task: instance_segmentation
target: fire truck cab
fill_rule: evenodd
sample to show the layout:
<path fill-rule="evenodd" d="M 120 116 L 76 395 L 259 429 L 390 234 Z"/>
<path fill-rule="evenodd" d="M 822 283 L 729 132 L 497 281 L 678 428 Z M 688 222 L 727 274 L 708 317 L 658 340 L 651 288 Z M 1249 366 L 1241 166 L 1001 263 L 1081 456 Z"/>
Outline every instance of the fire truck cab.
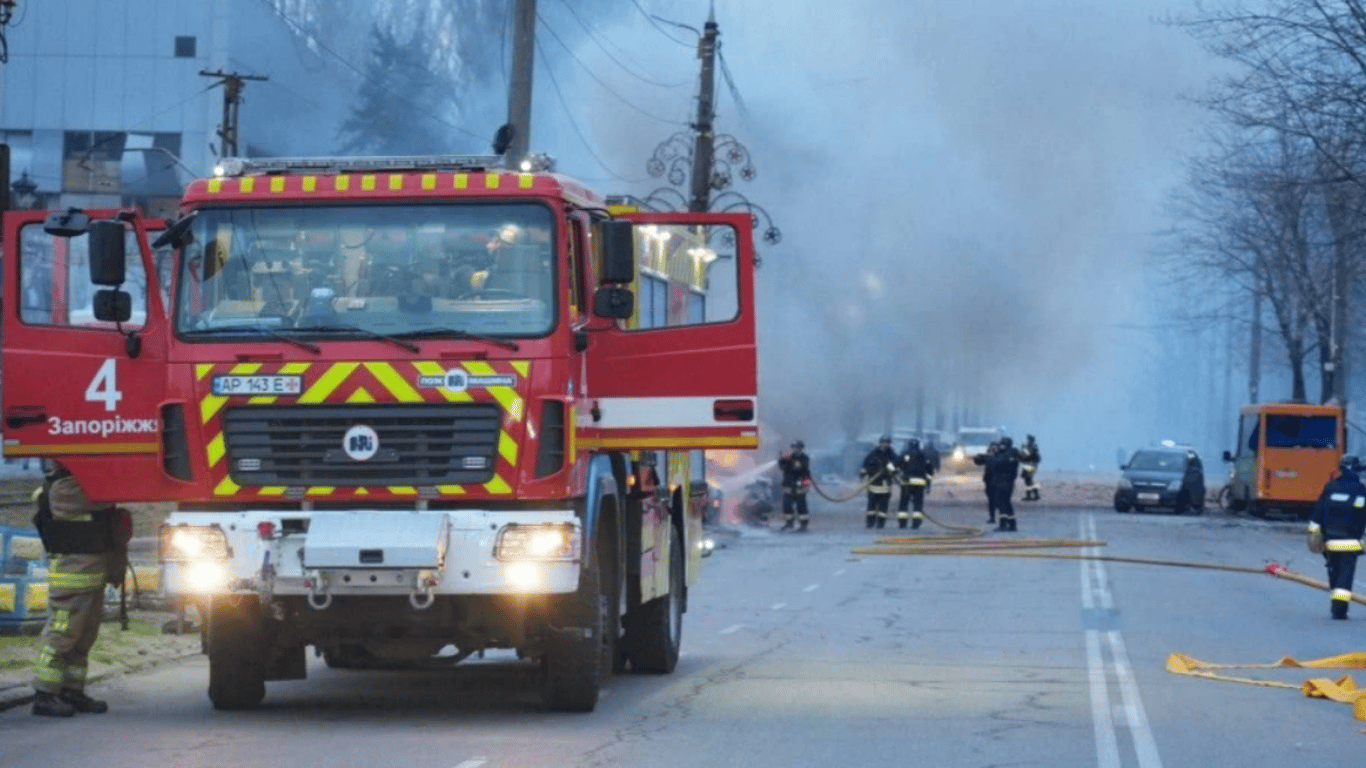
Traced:
<path fill-rule="evenodd" d="M 758 446 L 752 222 L 743 214 L 649 213 L 622 207 L 564 175 L 502 170 L 496 157 L 226 160 L 221 174 L 191 183 L 174 222 L 150 221 L 135 211 L 8 212 L 4 218 L 3 321 L 4 456 L 55 459 L 69 468 L 94 500 L 175 502 L 176 510 L 160 532 L 164 590 L 199 607 L 204 617 L 210 700 L 222 710 L 256 706 L 270 680 L 303 678 L 309 645 L 335 668 L 423 661 L 454 645 L 454 662 L 489 648 L 508 648 L 538 667 L 544 700 L 552 710 L 591 711 L 605 676 L 615 671 L 670 673 L 677 661 L 688 588 L 698 577 L 707 490 L 702 450 Z"/>

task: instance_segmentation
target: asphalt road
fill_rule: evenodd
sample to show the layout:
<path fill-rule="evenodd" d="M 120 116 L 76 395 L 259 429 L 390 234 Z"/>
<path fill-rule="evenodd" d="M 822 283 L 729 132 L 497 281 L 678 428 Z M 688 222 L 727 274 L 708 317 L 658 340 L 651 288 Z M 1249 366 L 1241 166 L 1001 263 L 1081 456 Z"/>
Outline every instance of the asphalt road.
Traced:
<path fill-rule="evenodd" d="M 490 659 L 440 672 L 335 671 L 314 660 L 308 681 L 272 683 L 263 710 L 216 713 L 205 698 L 207 666 L 201 658 L 102 684 L 95 692 L 111 701 L 112 713 L 65 721 L 33 718 L 24 707 L 0 713 L 0 764 L 8 768 L 67 766 L 431 766 L 435 768 L 518 768 L 536 766 L 728 766 L 797 768 L 837 766 L 1240 766 L 1336 764 L 1366 743 L 1350 707 L 1283 690 L 1173 676 L 1163 669 L 1169 651 L 1221 662 L 1270 662 L 1287 655 L 1306 660 L 1361 649 L 1366 641 L 1366 606 L 1355 606 L 1353 622 L 1329 621 L 1327 594 L 1268 576 L 1072 560 L 854 556 L 850 548 L 871 542 L 856 502 L 837 508 L 817 504 L 813 530 L 805 535 L 754 530 L 732 539 L 709 560 L 685 620 L 683 657 L 674 675 L 613 678 L 595 713 L 574 716 L 541 711 L 530 674 L 510 659 Z M 1272 559 L 1322 579 L 1321 561 L 1304 550 L 1300 525 L 1221 516 L 1181 517 L 1021 504 L 1020 536 L 1106 539 L 1105 554 L 1259 566 Z M 934 507 L 929 511 L 949 522 L 979 524 L 984 515 L 973 507 Z M 1299 683 L 1308 672 L 1251 670 L 1244 674 Z"/>

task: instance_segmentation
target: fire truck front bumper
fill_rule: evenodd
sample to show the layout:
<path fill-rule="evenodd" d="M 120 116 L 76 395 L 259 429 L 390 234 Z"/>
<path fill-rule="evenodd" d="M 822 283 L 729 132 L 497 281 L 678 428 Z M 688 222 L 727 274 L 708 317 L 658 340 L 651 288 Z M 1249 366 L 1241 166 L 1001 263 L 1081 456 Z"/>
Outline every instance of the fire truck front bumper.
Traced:
<path fill-rule="evenodd" d="M 265 596 L 305 596 L 314 607 L 324 607 L 333 597 L 407 595 L 416 607 L 424 607 L 443 595 L 565 594 L 576 590 L 583 549 L 581 522 L 572 510 L 472 510 L 411 511 L 403 510 L 176 512 L 168 520 L 161 533 L 162 586 L 167 596 L 206 596 L 216 594 L 255 594 Z"/>

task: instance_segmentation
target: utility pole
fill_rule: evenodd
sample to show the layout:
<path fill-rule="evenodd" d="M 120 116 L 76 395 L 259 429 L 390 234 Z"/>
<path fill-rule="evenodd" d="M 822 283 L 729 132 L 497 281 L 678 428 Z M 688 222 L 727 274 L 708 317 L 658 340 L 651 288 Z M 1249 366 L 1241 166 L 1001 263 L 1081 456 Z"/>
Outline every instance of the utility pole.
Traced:
<path fill-rule="evenodd" d="M 694 125 L 695 139 L 689 210 L 693 212 L 705 212 L 709 210 L 714 154 L 714 111 L 715 59 L 720 28 L 715 19 L 714 2 L 698 44 L 698 58 L 702 61 L 697 119 Z"/>
<path fill-rule="evenodd" d="M 529 142 L 531 123 L 532 90 L 535 48 L 536 0 L 516 0 L 513 16 L 513 45 L 509 84 L 507 125 L 511 128 L 510 142 L 504 154 L 506 168 L 517 168 L 530 152 Z"/>
<path fill-rule="evenodd" d="M 1259 388 L 1261 368 L 1262 316 L 1262 305 L 1263 293 L 1259 284 L 1254 290 L 1253 299 L 1251 338 L 1251 345 L 1249 359 L 1249 398 L 1248 402 L 1254 404 L 1259 402 Z M 1255 273 L 1260 284 L 1263 266 L 1260 257 L 1256 261 Z"/>
<path fill-rule="evenodd" d="M 267 81 L 268 77 L 261 75 L 245 75 L 234 72 L 210 71 L 200 71 L 201 76 L 220 78 L 218 85 L 223 86 L 223 114 L 222 123 L 217 133 L 220 139 L 219 154 L 221 158 L 238 157 L 238 111 L 241 100 L 241 95 L 246 81 Z"/>

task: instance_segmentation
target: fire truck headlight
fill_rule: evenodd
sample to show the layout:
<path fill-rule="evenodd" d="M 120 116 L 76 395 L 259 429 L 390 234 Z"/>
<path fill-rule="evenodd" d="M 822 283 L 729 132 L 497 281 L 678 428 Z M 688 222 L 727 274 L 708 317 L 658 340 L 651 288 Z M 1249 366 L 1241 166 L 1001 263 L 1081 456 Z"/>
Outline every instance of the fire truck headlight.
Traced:
<path fill-rule="evenodd" d="M 190 562 L 223 561 L 232 557 L 225 532 L 217 525 L 207 526 L 182 526 L 163 526 L 161 530 L 161 555 L 163 560 L 170 562 Z"/>
<path fill-rule="evenodd" d="M 702 538 L 697 544 L 702 557 L 709 557 L 715 549 L 715 542 L 711 537 Z"/>
<path fill-rule="evenodd" d="M 955 449 L 953 453 L 954 460 L 958 461 L 962 461 L 966 458 L 966 454 L 964 450 L 960 447 Z"/>
<path fill-rule="evenodd" d="M 577 525 L 569 524 L 538 524 L 528 525 L 512 523 L 506 526 L 499 533 L 494 553 L 497 560 L 514 562 L 523 561 L 560 561 L 577 559 L 579 551 L 579 537 Z"/>
<path fill-rule="evenodd" d="M 544 579 L 544 573 L 541 565 L 533 562 L 514 562 L 505 566 L 504 576 L 508 584 L 513 588 L 519 591 L 532 591 L 542 586 Z"/>
<path fill-rule="evenodd" d="M 228 570 L 225 562 L 215 561 L 198 561 L 186 566 L 184 573 L 185 584 L 192 591 L 200 594 L 221 591 L 228 583 Z"/>

